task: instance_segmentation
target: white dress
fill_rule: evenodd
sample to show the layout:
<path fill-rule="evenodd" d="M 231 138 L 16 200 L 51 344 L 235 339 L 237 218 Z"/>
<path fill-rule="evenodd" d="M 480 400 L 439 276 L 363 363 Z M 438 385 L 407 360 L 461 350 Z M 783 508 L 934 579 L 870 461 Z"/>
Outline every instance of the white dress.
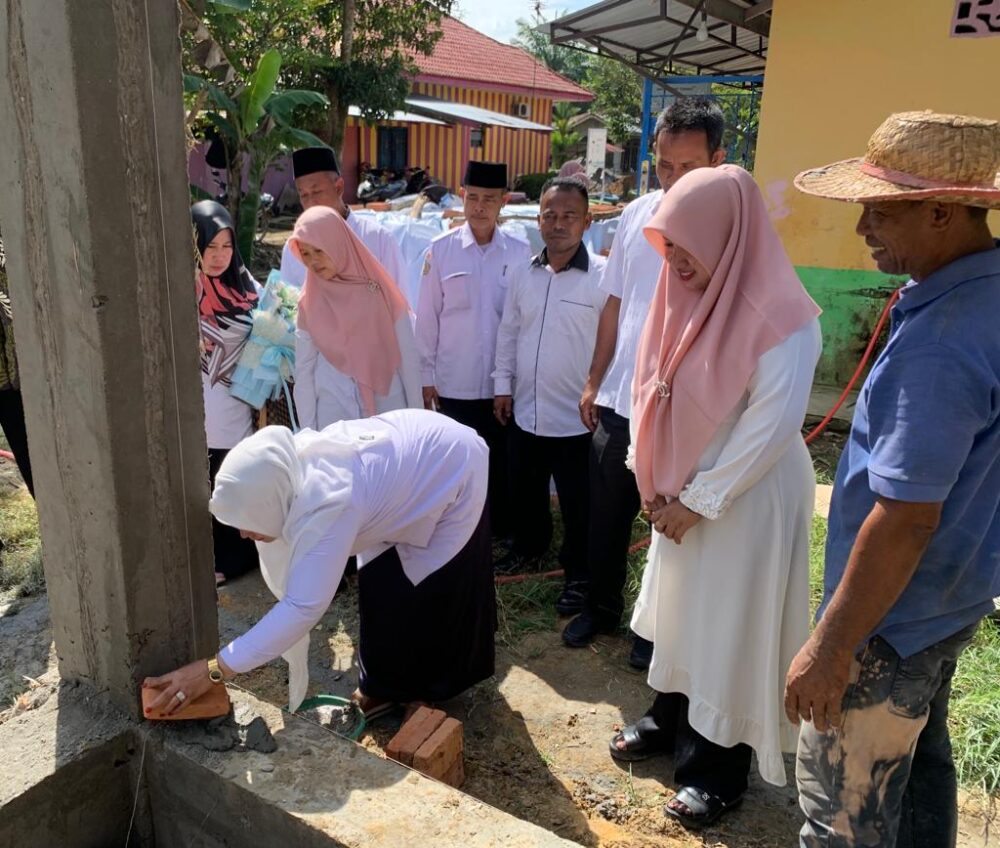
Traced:
<path fill-rule="evenodd" d="M 361 397 L 356 381 L 333 366 L 316 347 L 308 333 L 300 329 L 296 333 L 296 357 L 294 397 L 299 427 L 320 430 L 338 421 L 366 418 Z M 401 364 L 393 378 L 387 395 L 375 397 L 376 405 L 375 414 L 406 408 L 422 409 L 423 405 L 418 356 L 414 338 L 411 315 L 407 313 L 399 318 L 395 326 L 401 357 Z"/>
<path fill-rule="evenodd" d="M 815 474 L 800 432 L 821 347 L 819 324 L 815 320 L 760 357 L 743 398 L 717 432 L 680 497 L 684 504 L 707 518 L 689 530 L 679 546 L 655 531 L 631 625 L 637 634 L 655 643 L 647 682 L 655 691 L 683 693 L 689 698 L 689 724 L 708 740 L 727 747 L 743 742 L 755 749 L 762 779 L 779 786 L 786 782 L 782 751 L 794 751 L 799 731 L 786 718 L 783 707 L 784 679 L 792 659 L 809 635 L 809 544 L 815 492 Z"/>

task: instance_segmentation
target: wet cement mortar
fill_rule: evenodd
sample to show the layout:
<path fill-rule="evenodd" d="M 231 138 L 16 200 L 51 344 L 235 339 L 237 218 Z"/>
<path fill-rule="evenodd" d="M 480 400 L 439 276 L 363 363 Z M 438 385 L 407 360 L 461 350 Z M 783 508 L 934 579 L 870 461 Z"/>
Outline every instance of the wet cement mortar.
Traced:
<path fill-rule="evenodd" d="M 743 807 L 697 835 L 664 818 L 661 808 L 672 794 L 670 758 L 653 759 L 622 768 L 608 757 L 607 742 L 617 729 L 641 715 L 652 697 L 643 676 L 627 669 L 628 643 L 624 635 L 603 637 L 590 649 L 570 651 L 562 647 L 557 629 L 530 634 L 515 645 L 498 648 L 497 675 L 441 707 L 465 723 L 466 781 L 463 790 L 485 802 L 578 843 L 597 848 L 659 848 L 666 846 L 723 846 L 729 848 L 784 848 L 796 844 L 801 819 L 792 787 L 769 787 L 755 773 Z M 26 678 L 40 677 L 54 662 L 46 599 L 42 597 L 0 606 L 0 679 L 6 707 L 19 691 L 20 709 L 31 709 L 32 689 Z M 312 635 L 310 653 L 311 692 L 348 696 L 357 684 L 355 641 L 357 631 L 356 592 L 352 584 L 334 602 Z M 190 743 L 214 750 L 272 750 L 275 742 L 260 718 L 237 714 L 212 722 L 190 722 L 183 729 Z M 220 634 L 224 641 L 242 633 L 268 610 L 273 602 L 258 574 L 230 582 L 219 592 Z M 238 684 L 271 704 L 284 705 L 288 696 L 285 664 L 279 660 L 238 679 Z M 995 836 L 985 839 L 982 805 L 968 799 L 961 822 L 959 848 L 998 844 Z M 377 723 L 361 740 L 377 756 L 399 726 L 398 718 Z M 792 757 L 787 758 L 787 774 L 793 778 Z"/>

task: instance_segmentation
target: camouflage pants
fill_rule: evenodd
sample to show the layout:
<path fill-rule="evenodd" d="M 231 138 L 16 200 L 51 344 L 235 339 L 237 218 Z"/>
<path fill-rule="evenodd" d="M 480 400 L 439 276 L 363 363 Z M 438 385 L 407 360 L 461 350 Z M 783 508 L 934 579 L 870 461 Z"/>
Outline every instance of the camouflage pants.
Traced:
<path fill-rule="evenodd" d="M 800 848 L 954 848 L 957 834 L 957 785 L 947 724 L 948 702 L 957 658 L 973 638 L 977 625 L 971 626 L 905 660 L 883 639 L 875 637 L 852 667 L 851 680 L 843 705 L 844 722 L 840 731 L 820 733 L 809 723 L 803 725 L 798 748 L 796 771 L 800 803 L 807 820 L 800 833 Z"/>

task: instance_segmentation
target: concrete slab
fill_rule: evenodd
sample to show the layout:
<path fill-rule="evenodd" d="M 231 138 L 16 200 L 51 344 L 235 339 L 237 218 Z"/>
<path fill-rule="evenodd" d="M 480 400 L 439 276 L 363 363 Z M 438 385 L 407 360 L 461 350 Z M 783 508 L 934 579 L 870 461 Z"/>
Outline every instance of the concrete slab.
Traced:
<path fill-rule="evenodd" d="M 207 737 L 205 722 L 137 723 L 113 706 L 109 697 L 84 685 L 63 684 L 49 674 L 0 726 L 0 754 L 6 766 L 0 772 L 0 845 L 31 845 L 37 848 L 120 844 L 169 848 L 193 845 L 269 848 L 273 846 L 395 848 L 418 841 L 435 848 L 530 848 L 563 848 L 574 844 L 389 760 L 380 757 L 318 725 L 261 702 L 246 692 L 232 691 L 236 719 L 242 726 L 263 718 L 278 745 L 271 754 L 235 747 L 219 752 Z"/>
<path fill-rule="evenodd" d="M 822 418 L 827 415 L 839 398 L 843 390 L 843 386 L 839 387 L 815 384 L 812 390 L 807 411 L 808 416 Z M 854 389 L 834 416 L 834 420 L 848 424 L 852 421 L 857 398 L 859 392 Z"/>

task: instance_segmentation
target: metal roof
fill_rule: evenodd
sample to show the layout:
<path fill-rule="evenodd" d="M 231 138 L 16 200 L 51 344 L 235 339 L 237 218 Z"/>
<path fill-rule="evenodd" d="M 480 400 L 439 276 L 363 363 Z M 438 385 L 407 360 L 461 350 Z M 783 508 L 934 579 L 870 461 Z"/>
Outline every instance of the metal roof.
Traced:
<path fill-rule="evenodd" d="M 418 94 L 411 94 L 405 101 L 408 108 L 417 113 L 451 122 L 456 122 L 475 126 L 488 125 L 510 128 L 551 132 L 552 127 L 474 106 Z"/>
<path fill-rule="evenodd" d="M 446 126 L 446 123 L 426 116 L 404 111 L 395 111 L 392 115 L 381 120 L 402 122 L 419 123 L 424 123 L 433 125 Z M 362 114 L 360 108 L 355 106 L 349 106 L 348 113 L 350 117 L 360 118 Z"/>
<path fill-rule="evenodd" d="M 761 74 L 764 69 L 773 0 L 606 0 L 579 11 L 559 17 L 537 28 L 556 44 L 585 44 L 597 49 L 599 53 L 626 63 L 645 76 L 657 79 L 680 69 L 701 74 L 726 75 Z M 708 38 L 699 39 L 699 30 L 704 20 Z"/>

